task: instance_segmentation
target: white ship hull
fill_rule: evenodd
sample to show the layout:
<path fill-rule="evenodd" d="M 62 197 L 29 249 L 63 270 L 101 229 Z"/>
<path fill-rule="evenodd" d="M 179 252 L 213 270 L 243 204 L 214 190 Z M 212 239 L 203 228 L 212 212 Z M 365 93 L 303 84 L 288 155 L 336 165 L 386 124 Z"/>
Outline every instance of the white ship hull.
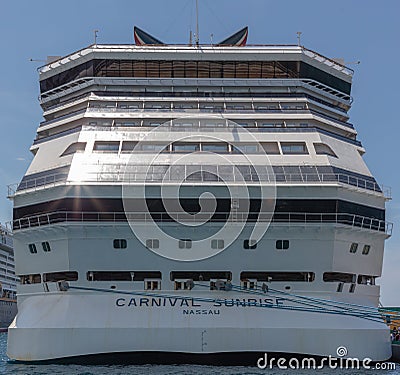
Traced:
<path fill-rule="evenodd" d="M 22 281 L 18 288 L 18 314 L 9 330 L 8 354 L 11 359 L 23 361 L 68 360 L 96 356 L 100 363 L 109 355 L 125 355 L 143 362 L 158 362 L 162 352 L 168 362 L 217 362 L 220 354 L 230 355 L 237 363 L 249 354 L 253 365 L 262 353 L 327 357 L 340 355 L 336 349 L 345 346 L 345 357 L 383 361 L 391 357 L 389 331 L 378 311 L 380 289 L 376 281 L 381 275 L 385 240 L 390 236 L 392 225 L 386 221 L 385 208 L 386 196 L 361 158 L 365 151 L 349 118 L 352 71 L 301 46 L 254 46 L 249 48 L 218 46 L 195 46 L 153 46 L 95 45 L 40 68 L 41 103 L 44 117 L 31 150 L 35 157 L 20 184 L 10 194 L 14 200 L 14 228 L 16 273 Z"/>
<path fill-rule="evenodd" d="M 137 352 L 170 353 L 170 361 L 174 363 L 174 353 L 200 354 L 231 353 L 255 353 L 254 360 L 257 353 L 290 353 L 304 355 L 337 357 L 337 347 L 346 346 L 349 357 L 370 358 L 375 361 L 382 361 L 392 357 L 387 325 L 383 323 L 376 323 L 356 317 L 306 312 L 238 305 L 231 302 L 237 298 L 243 301 L 243 294 L 225 292 L 214 297 L 228 302 L 214 304 L 180 299 L 150 298 L 109 293 L 95 294 L 65 295 L 58 293 L 28 297 L 20 306 L 19 313 L 9 330 L 8 353 L 11 358 L 22 361 L 39 360 L 51 360 L 72 357 L 84 357 L 99 354 L 125 354 Z M 196 298 L 210 296 L 197 294 Z"/>

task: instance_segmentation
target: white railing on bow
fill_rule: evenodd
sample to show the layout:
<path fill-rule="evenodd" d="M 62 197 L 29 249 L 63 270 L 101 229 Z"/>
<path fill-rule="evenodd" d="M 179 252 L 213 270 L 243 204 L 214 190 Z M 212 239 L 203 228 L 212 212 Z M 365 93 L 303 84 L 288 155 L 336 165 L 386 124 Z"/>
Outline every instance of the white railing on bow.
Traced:
<path fill-rule="evenodd" d="M 392 233 L 393 224 L 379 219 L 344 213 L 313 213 L 291 212 L 265 212 L 257 213 L 235 212 L 235 214 L 228 212 L 203 212 L 192 215 L 188 213 L 162 212 L 94 212 L 72 211 L 57 211 L 48 213 L 21 218 L 13 221 L 13 229 L 16 230 L 67 222 L 109 222 L 113 223 L 130 221 L 131 222 L 147 222 L 156 221 L 162 223 L 168 223 L 176 221 L 182 223 L 186 223 L 205 222 L 209 220 L 213 222 L 266 222 L 292 224 L 315 224 L 330 223 L 348 225 L 358 228 L 383 232 L 390 236 Z"/>

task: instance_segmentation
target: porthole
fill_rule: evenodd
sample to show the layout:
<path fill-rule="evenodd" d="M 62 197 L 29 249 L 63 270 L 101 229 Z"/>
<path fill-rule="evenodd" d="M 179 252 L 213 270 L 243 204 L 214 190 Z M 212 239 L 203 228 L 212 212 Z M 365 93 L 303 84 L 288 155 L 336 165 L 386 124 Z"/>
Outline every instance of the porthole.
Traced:
<path fill-rule="evenodd" d="M 179 245 L 179 249 L 188 249 L 192 248 L 192 240 L 190 239 L 180 239 L 179 242 L 178 247 Z"/>
<path fill-rule="evenodd" d="M 35 244 L 29 244 L 28 246 L 30 253 L 35 254 L 37 253 L 37 249 Z"/>
<path fill-rule="evenodd" d="M 257 248 L 257 242 L 254 240 L 247 239 L 243 241 L 243 245 L 244 249 L 248 249 L 252 250 Z"/>
<path fill-rule="evenodd" d="M 212 240 L 211 241 L 211 248 L 214 249 L 223 249 L 224 247 L 224 240 L 216 239 Z"/>
<path fill-rule="evenodd" d="M 159 240 L 157 239 L 150 239 L 146 240 L 146 247 L 150 249 L 158 249 L 159 247 Z"/>
<path fill-rule="evenodd" d="M 113 243 L 113 247 L 116 249 L 126 249 L 127 247 L 127 240 L 125 239 L 114 239 Z"/>
<path fill-rule="evenodd" d="M 276 249 L 281 250 L 287 250 L 289 247 L 289 240 L 277 240 L 276 243 Z"/>
<path fill-rule="evenodd" d="M 368 255 L 370 251 L 371 246 L 369 245 L 364 245 L 362 252 L 363 255 Z"/>
<path fill-rule="evenodd" d="M 350 253 L 356 253 L 358 248 L 358 243 L 352 243 L 350 247 Z"/>
<path fill-rule="evenodd" d="M 49 242 L 45 241 L 46 242 L 42 242 L 42 247 L 44 252 L 50 252 L 51 250 L 51 248 Z"/>

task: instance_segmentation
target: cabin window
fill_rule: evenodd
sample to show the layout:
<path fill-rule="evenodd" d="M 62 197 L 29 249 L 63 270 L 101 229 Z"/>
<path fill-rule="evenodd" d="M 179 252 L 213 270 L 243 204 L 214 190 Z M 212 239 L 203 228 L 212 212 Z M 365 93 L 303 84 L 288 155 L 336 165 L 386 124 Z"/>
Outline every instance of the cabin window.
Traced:
<path fill-rule="evenodd" d="M 363 255 L 368 255 L 370 251 L 371 246 L 369 245 L 364 245 L 362 252 Z"/>
<path fill-rule="evenodd" d="M 115 126 L 118 127 L 131 127 L 136 126 L 139 124 L 136 122 L 117 122 L 119 121 L 115 122 Z"/>
<path fill-rule="evenodd" d="M 350 253 L 356 253 L 358 248 L 358 243 L 352 243 L 350 247 Z"/>
<path fill-rule="evenodd" d="M 78 279 L 78 272 L 74 271 L 65 271 L 67 272 L 62 272 L 44 273 L 43 276 L 43 282 L 49 282 L 68 281 L 77 281 Z"/>
<path fill-rule="evenodd" d="M 332 156 L 337 158 L 337 156 L 333 150 L 327 144 L 321 143 L 314 143 L 314 146 L 316 154 L 321 155 L 325 155 Z"/>
<path fill-rule="evenodd" d="M 173 146 L 173 151 L 176 152 L 185 152 L 189 153 L 192 152 L 196 152 L 200 150 L 200 144 L 198 143 L 174 143 Z"/>
<path fill-rule="evenodd" d="M 20 277 L 19 275 L 21 284 L 32 284 L 41 283 L 41 275 L 39 274 L 32 274 L 30 275 L 21 275 Z"/>
<path fill-rule="evenodd" d="M 42 242 L 42 247 L 44 252 L 50 252 L 51 250 L 51 248 L 49 242 L 45 241 L 47 242 Z"/>
<path fill-rule="evenodd" d="M 118 141 L 110 141 L 112 142 L 104 141 L 96 141 L 94 144 L 93 152 L 115 153 L 118 153 L 119 149 L 120 142 Z"/>
<path fill-rule="evenodd" d="M 28 246 L 30 253 L 35 254 L 37 253 L 37 249 L 35 244 L 29 244 Z"/>
<path fill-rule="evenodd" d="M 257 280 L 255 279 L 253 280 L 241 280 L 241 288 L 245 290 L 250 290 L 257 289 Z"/>
<path fill-rule="evenodd" d="M 161 280 L 144 280 L 145 290 L 160 290 L 161 288 Z"/>
<path fill-rule="evenodd" d="M 220 153 L 224 153 L 228 152 L 228 145 L 225 143 L 203 143 L 202 146 L 202 151 L 209 152 Z"/>
<path fill-rule="evenodd" d="M 190 239 L 180 239 L 179 242 L 179 249 L 188 249 L 192 248 L 192 240 Z"/>
<path fill-rule="evenodd" d="M 68 146 L 65 150 L 60 156 L 61 157 L 74 154 L 74 153 L 83 152 L 85 151 L 86 146 L 86 142 L 75 142 Z"/>
<path fill-rule="evenodd" d="M 194 286 L 193 280 L 189 280 L 175 280 L 174 283 L 174 290 L 191 290 Z"/>
<path fill-rule="evenodd" d="M 269 155 L 276 155 L 280 154 L 280 152 L 279 147 L 277 142 L 262 142 L 261 145 L 265 153 Z"/>
<path fill-rule="evenodd" d="M 158 249 L 159 247 L 159 240 L 157 239 L 150 239 L 146 240 L 146 247 L 150 249 Z"/>
<path fill-rule="evenodd" d="M 257 248 L 257 242 L 254 240 L 247 239 L 243 241 L 243 245 L 244 249 L 248 249 L 252 250 Z"/>
<path fill-rule="evenodd" d="M 364 275 L 358 275 L 357 282 L 358 284 L 367 285 L 375 285 L 376 276 Z"/>
<path fill-rule="evenodd" d="M 253 154 L 258 152 L 258 148 L 257 144 L 239 144 L 241 145 L 236 145 L 232 147 L 232 152 L 236 154 Z"/>
<path fill-rule="evenodd" d="M 276 249 L 281 250 L 285 250 L 289 249 L 290 242 L 288 241 L 290 240 L 277 240 L 276 243 Z"/>
<path fill-rule="evenodd" d="M 349 292 L 352 293 L 356 292 L 355 291 L 356 285 L 355 283 L 352 283 L 349 288 Z"/>
<path fill-rule="evenodd" d="M 126 153 L 132 152 L 135 148 L 135 146 L 139 143 L 135 141 L 123 141 L 122 144 L 121 152 Z"/>
<path fill-rule="evenodd" d="M 142 143 L 140 147 L 142 151 L 147 152 L 163 152 L 168 151 L 168 146 L 164 145 L 166 144 L 148 143 Z"/>
<path fill-rule="evenodd" d="M 287 142 L 281 142 L 281 147 L 283 155 L 284 154 L 291 154 L 295 155 L 304 154 L 308 154 L 308 151 L 305 143 L 303 142 L 295 142 L 291 143 Z"/>
<path fill-rule="evenodd" d="M 355 281 L 356 275 L 354 274 L 349 273 L 331 272 L 325 272 L 323 275 L 323 281 L 326 282 L 337 282 L 348 283 L 352 283 Z"/>
<path fill-rule="evenodd" d="M 116 249 L 126 249 L 127 247 L 127 240 L 125 239 L 114 239 L 113 242 L 113 247 Z"/>
<path fill-rule="evenodd" d="M 218 239 L 213 239 L 215 240 L 211 240 L 211 248 L 214 249 L 223 249 L 224 247 L 224 240 Z"/>

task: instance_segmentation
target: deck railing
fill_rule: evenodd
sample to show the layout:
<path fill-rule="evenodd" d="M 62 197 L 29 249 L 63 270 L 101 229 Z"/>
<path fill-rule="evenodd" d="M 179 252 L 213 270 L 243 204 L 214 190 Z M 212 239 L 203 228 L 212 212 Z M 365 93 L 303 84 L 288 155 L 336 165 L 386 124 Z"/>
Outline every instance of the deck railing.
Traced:
<path fill-rule="evenodd" d="M 150 213 L 142 212 L 94 212 L 72 211 L 56 211 L 17 219 L 13 221 L 13 229 L 17 230 L 60 223 L 93 222 L 97 223 L 102 222 L 116 223 L 121 222 L 139 222 L 144 223 L 154 221 L 161 223 L 170 223 L 176 221 L 182 223 L 190 223 L 203 222 L 209 220 L 216 223 L 235 222 L 240 223 L 247 222 L 251 223 L 258 222 L 284 223 L 288 225 L 307 224 L 337 224 L 348 225 L 355 228 L 384 232 L 387 235 L 391 236 L 393 224 L 379 219 L 344 213 L 311 213 L 289 212 L 264 212 L 260 213 L 228 212 L 215 212 L 199 213 L 195 215 L 191 215 L 187 213 L 155 212 Z"/>
<path fill-rule="evenodd" d="M 317 169 L 310 173 L 304 173 L 299 169 L 299 173 L 276 173 L 272 174 L 270 169 L 255 166 L 247 170 L 241 170 L 241 166 L 224 165 L 215 165 L 212 170 L 208 165 L 203 169 L 199 166 L 183 165 L 168 166 L 162 165 L 157 166 L 131 165 L 131 171 L 90 172 L 85 174 L 80 178 L 79 182 L 117 183 L 170 183 L 177 182 L 190 183 L 197 182 L 208 183 L 212 182 L 216 183 L 226 181 L 238 183 L 261 184 L 296 184 L 300 183 L 325 184 L 339 183 L 357 188 L 384 194 L 386 198 L 391 199 L 390 187 L 382 189 L 375 181 L 343 173 L 318 173 Z M 26 190 L 33 191 L 56 186 L 66 182 L 68 175 L 62 173 L 25 180 L 18 184 L 8 185 L 8 197 L 13 197 L 17 192 Z M 74 184 L 73 179 L 67 183 Z"/>

